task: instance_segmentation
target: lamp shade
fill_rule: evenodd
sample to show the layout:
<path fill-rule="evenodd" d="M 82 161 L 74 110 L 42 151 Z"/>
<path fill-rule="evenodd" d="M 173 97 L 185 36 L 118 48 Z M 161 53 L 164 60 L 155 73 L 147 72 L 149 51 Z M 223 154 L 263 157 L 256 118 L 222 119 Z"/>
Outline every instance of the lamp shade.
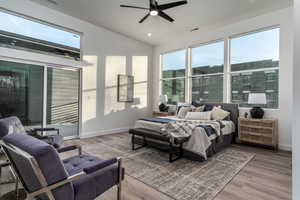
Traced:
<path fill-rule="evenodd" d="M 160 95 L 159 98 L 160 102 L 165 103 L 169 102 L 168 101 L 168 99 L 167 95 Z"/>
<path fill-rule="evenodd" d="M 250 93 L 248 97 L 248 104 L 267 104 L 266 94 L 264 93 Z"/>

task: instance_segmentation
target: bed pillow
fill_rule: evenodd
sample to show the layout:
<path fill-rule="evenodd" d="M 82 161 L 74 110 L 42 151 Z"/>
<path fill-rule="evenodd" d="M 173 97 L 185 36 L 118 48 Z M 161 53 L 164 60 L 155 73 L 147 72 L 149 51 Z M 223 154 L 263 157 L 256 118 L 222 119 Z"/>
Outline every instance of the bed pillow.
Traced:
<path fill-rule="evenodd" d="M 214 107 L 212 111 L 210 112 L 212 112 L 212 116 L 211 116 L 213 120 L 223 120 L 229 116 L 230 114 L 230 112 L 224 110 L 218 107 Z"/>
<path fill-rule="evenodd" d="M 205 105 L 204 110 L 204 112 L 211 111 L 213 110 L 214 106 L 213 105 L 205 104 L 204 107 Z"/>
<path fill-rule="evenodd" d="M 204 106 L 204 104 L 196 101 L 192 101 L 192 103 L 191 104 L 196 107 Z"/>
<path fill-rule="evenodd" d="M 208 112 L 188 112 L 185 118 L 185 119 L 190 120 L 210 120 L 211 118 L 211 116 L 212 112 L 210 111 Z"/>
<path fill-rule="evenodd" d="M 191 107 L 191 105 L 187 103 L 184 103 L 178 102 L 176 106 L 176 114 L 178 114 L 181 108 L 186 107 Z"/>
<path fill-rule="evenodd" d="M 181 107 L 177 114 L 177 117 L 181 119 L 184 119 L 186 116 L 188 112 L 192 111 L 192 109 L 189 105 L 189 107 Z"/>
<path fill-rule="evenodd" d="M 203 112 L 205 107 L 206 106 L 198 106 L 200 107 L 196 107 L 191 110 L 194 112 Z"/>

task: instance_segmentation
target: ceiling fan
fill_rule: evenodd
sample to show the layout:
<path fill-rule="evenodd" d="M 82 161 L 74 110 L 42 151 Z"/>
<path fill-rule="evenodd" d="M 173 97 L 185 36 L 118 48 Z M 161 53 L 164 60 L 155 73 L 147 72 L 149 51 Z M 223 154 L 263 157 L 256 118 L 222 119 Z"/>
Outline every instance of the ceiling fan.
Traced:
<path fill-rule="evenodd" d="M 158 5 L 158 4 L 157 0 L 149 0 L 150 4 L 150 7 L 148 8 L 135 6 L 125 5 L 119 5 L 122 7 L 138 9 L 147 10 L 148 12 L 148 14 L 139 21 L 139 23 L 143 23 L 149 16 L 157 16 L 157 15 L 169 21 L 170 22 L 174 22 L 175 20 L 165 13 L 164 10 L 179 6 L 186 4 L 187 4 L 187 1 L 180 1 L 164 4 Z"/>

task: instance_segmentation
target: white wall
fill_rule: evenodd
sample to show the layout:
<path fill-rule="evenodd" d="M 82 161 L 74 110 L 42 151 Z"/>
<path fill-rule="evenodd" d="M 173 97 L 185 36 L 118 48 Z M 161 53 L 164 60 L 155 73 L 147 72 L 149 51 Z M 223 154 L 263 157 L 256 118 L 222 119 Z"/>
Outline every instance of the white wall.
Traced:
<path fill-rule="evenodd" d="M 159 56 L 161 53 L 183 48 L 187 48 L 190 46 L 207 42 L 228 37 L 232 35 L 243 33 L 267 27 L 280 25 L 281 29 L 280 38 L 280 76 L 279 87 L 280 91 L 279 102 L 280 110 L 266 110 L 266 117 L 271 117 L 279 119 L 279 148 L 286 150 L 291 150 L 292 116 L 292 62 L 293 57 L 292 52 L 293 52 L 292 45 L 292 8 L 288 8 L 260 16 L 228 25 L 204 32 L 197 31 L 195 32 L 189 33 L 169 43 L 155 48 L 153 59 L 154 64 L 153 81 L 154 85 L 153 92 L 153 104 L 155 110 L 158 101 L 157 97 L 159 96 Z M 241 109 L 241 114 L 246 110 Z"/>
<path fill-rule="evenodd" d="M 84 62 L 82 63 L 71 61 L 61 58 L 16 50 L 0 48 L 0 56 L 16 58 L 32 61 L 36 61 L 49 64 L 74 66 L 83 67 L 82 112 L 82 136 L 84 137 L 101 134 L 123 131 L 133 126 L 134 122 L 137 118 L 148 116 L 151 112 L 152 108 L 151 102 L 149 98 L 151 94 L 151 81 L 152 55 L 153 47 L 143 43 L 96 26 L 64 14 L 39 5 L 28 0 L 10 0 L 8 1 L 1 1 L 0 7 L 49 22 L 55 24 L 72 29 L 83 33 L 83 53 Z M 127 103 L 117 103 L 117 74 L 126 74 L 134 74 L 136 80 L 135 89 L 135 102 L 131 104 Z"/>
<path fill-rule="evenodd" d="M 293 62 L 294 67 L 294 71 L 293 75 L 294 77 L 293 92 L 293 128 L 293 179 L 293 190 L 292 188 L 293 194 L 293 200 L 297 200 L 300 199 L 300 158 L 300 131 L 299 127 L 300 123 L 300 86 L 300 78 L 299 80 L 300 74 L 300 19 L 300 0 L 294 0 L 294 15 L 293 19 L 294 27 L 294 64 Z"/>

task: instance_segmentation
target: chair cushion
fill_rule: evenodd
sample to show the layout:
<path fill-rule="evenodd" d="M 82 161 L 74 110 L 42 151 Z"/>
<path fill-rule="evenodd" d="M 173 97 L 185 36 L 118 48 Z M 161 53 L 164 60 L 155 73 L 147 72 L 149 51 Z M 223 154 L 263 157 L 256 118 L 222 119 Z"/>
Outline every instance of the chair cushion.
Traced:
<path fill-rule="evenodd" d="M 28 135 L 20 134 L 11 134 L 4 137 L 3 140 L 5 143 L 13 145 L 26 152 L 35 158 L 46 180 L 47 184 L 53 184 L 68 178 L 68 174 L 64 167 L 63 163 L 62 163 L 56 150 L 50 145 L 40 140 L 35 138 Z M 74 191 L 71 183 L 66 185 L 58 188 L 52 191 L 56 200 L 74 200 Z M 26 163 L 20 162 L 20 159 L 13 160 L 13 161 L 17 167 L 21 175 L 24 174 L 23 178 L 28 178 L 28 180 L 24 181 L 28 184 L 26 188 L 33 189 L 30 185 L 37 185 L 36 182 L 32 184 L 32 181 L 36 181 L 36 179 L 29 179 L 26 173 L 30 170 L 28 170 L 28 165 L 23 165 Z M 33 188 L 35 189 L 28 192 L 32 192 L 38 188 Z M 34 173 L 29 175 L 34 177 Z M 24 168 L 27 167 L 27 170 Z"/>
<path fill-rule="evenodd" d="M 78 173 L 83 171 L 84 168 L 93 166 L 97 164 L 102 162 L 105 159 L 101 159 L 97 157 L 86 155 L 79 155 L 81 156 L 76 156 L 68 158 L 64 160 L 63 159 L 63 163 L 67 172 L 68 172 L 69 176 L 71 176 Z"/>
<path fill-rule="evenodd" d="M 115 165 L 111 165 L 95 172 L 87 175 L 77 180 L 73 181 L 73 183 L 75 194 L 75 200 L 93 200 L 100 195 L 113 186 L 118 183 L 118 167 L 115 163 Z M 77 173 L 82 172 L 84 168 L 98 164 L 104 160 L 93 156 L 84 155 L 76 156 L 63 160 L 63 163 L 69 175 L 73 175 Z"/>
<path fill-rule="evenodd" d="M 0 119 L 0 139 L 5 136 L 12 133 L 20 133 L 24 134 L 26 133 L 24 128 L 20 120 L 16 117 L 10 117 L 6 118 Z"/>

